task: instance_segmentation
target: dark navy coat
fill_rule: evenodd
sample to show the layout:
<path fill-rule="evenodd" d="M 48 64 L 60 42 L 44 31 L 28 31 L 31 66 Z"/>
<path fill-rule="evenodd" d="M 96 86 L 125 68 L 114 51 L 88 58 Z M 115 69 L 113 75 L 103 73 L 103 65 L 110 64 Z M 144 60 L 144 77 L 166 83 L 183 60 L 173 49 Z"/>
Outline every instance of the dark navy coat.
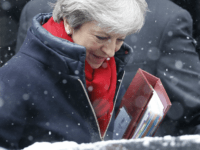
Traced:
<path fill-rule="evenodd" d="M 86 143 L 112 139 L 114 121 L 115 115 L 121 100 L 119 92 L 121 80 L 124 74 L 123 68 L 131 54 L 132 49 L 124 43 L 120 50 L 115 54 L 115 58 L 117 67 L 117 77 L 118 79 L 116 92 L 114 100 L 114 111 L 108 128 L 104 137 L 100 137 L 98 122 L 86 90 L 85 71 L 84 73 L 86 51 L 85 47 L 78 45 L 52 35 L 40 25 L 46 22 L 51 16 L 51 14 L 39 14 L 33 20 L 33 25 L 29 30 L 26 38 L 19 52 L 7 63 L 0 69 L 0 146 L 8 148 L 21 148 L 26 147 L 34 142 L 45 141 L 53 142 L 66 140 L 69 141 L 74 141 L 78 143 Z M 125 50 L 130 53 L 126 55 Z"/>

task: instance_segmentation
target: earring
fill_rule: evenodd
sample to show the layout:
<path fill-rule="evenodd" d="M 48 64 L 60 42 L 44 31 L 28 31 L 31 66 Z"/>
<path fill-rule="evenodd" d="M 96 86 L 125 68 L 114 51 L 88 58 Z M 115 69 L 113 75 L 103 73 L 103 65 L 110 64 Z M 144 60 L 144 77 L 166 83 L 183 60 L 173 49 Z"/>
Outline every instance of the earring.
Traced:
<path fill-rule="evenodd" d="M 67 31 L 68 36 L 71 32 L 70 30 L 67 30 Z"/>
<path fill-rule="evenodd" d="M 71 30 L 66 27 L 65 26 L 65 30 L 68 35 L 71 33 Z"/>

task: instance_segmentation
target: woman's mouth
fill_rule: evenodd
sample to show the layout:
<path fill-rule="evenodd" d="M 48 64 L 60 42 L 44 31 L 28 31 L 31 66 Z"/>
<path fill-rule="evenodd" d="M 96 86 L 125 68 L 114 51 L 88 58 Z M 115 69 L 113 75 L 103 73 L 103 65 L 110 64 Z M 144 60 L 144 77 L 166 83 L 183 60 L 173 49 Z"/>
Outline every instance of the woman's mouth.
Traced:
<path fill-rule="evenodd" d="M 107 57 L 103 57 L 93 54 L 91 54 L 92 58 L 91 56 L 92 60 L 92 62 L 98 64 L 102 63 L 106 58 Z"/>
<path fill-rule="evenodd" d="M 105 59 L 105 57 L 103 57 L 92 54 L 92 55 L 98 59 Z"/>
<path fill-rule="evenodd" d="M 104 57 L 97 55 L 96 55 L 93 53 L 89 53 L 86 57 L 87 62 L 88 62 L 93 69 L 95 69 L 99 68 L 106 59 L 108 57 Z"/>

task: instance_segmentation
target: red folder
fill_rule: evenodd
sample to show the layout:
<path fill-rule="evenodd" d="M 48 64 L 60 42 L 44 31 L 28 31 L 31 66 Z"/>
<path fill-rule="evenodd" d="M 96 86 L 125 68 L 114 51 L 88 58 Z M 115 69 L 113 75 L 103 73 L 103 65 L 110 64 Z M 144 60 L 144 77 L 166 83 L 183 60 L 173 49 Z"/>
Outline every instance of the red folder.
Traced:
<path fill-rule="evenodd" d="M 139 68 L 136 74 L 128 88 L 122 100 L 120 107 L 121 109 L 123 106 L 127 112 L 131 119 L 131 120 L 123 136 L 124 139 L 129 139 L 133 136 L 137 126 L 140 120 L 144 113 L 150 99 L 153 93 L 153 89 L 155 90 L 162 103 L 164 107 L 163 112 L 164 116 L 162 117 L 164 118 L 167 112 L 171 106 L 171 103 L 167 94 L 159 78 L 156 77 L 146 72 Z M 120 110 L 118 111 L 117 116 Z"/>

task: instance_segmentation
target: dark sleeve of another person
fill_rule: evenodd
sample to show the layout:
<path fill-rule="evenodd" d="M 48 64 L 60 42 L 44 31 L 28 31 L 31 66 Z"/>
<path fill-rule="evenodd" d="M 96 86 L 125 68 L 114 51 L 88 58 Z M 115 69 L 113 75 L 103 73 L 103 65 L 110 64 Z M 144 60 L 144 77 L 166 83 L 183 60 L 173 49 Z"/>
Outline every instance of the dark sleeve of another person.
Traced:
<path fill-rule="evenodd" d="M 157 64 L 157 72 L 156 76 L 160 78 L 172 102 L 172 106 L 167 115 L 159 130 L 163 132 L 163 135 L 167 134 L 176 135 L 189 134 L 193 134 L 200 133 L 200 130 L 197 130 L 200 125 L 200 88 L 200 64 L 198 56 L 195 49 L 195 41 L 192 37 L 192 21 L 191 17 L 187 11 L 182 9 L 174 14 L 168 22 L 165 27 L 160 41 L 159 49 L 162 51 L 161 56 Z"/>
<path fill-rule="evenodd" d="M 17 38 L 17 43 L 15 51 L 17 53 L 22 45 L 25 39 L 27 32 L 28 28 L 31 26 L 33 17 L 38 14 L 41 13 L 47 13 L 52 12 L 53 8 L 49 5 L 49 2 L 53 3 L 56 1 L 54 0 L 35 0 L 27 3 L 23 9 L 21 14 L 19 28 Z"/>

